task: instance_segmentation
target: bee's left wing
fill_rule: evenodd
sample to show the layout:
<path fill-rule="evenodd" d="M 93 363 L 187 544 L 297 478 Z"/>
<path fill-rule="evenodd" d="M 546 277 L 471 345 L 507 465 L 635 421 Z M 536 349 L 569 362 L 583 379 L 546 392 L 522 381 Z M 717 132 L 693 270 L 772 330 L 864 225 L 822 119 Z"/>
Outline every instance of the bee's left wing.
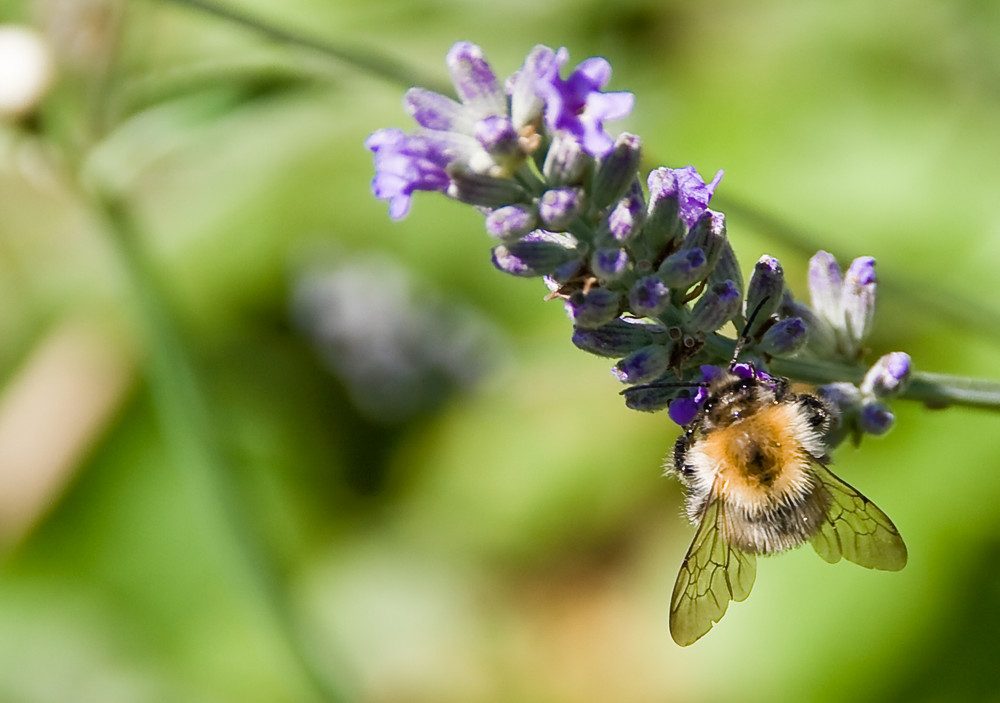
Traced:
<path fill-rule="evenodd" d="M 901 536 L 888 516 L 867 498 L 851 486 L 837 477 L 822 464 L 815 464 L 813 468 L 822 485 L 831 497 L 830 509 L 820 529 L 811 539 L 812 546 L 824 560 L 834 564 L 842 558 L 868 568 L 893 571 L 901 570 L 907 562 L 907 551 Z"/>
<path fill-rule="evenodd" d="M 670 610 L 670 629 L 672 637 L 678 645 L 687 646 L 706 634 L 723 616 L 730 600 L 741 601 L 747 598 L 754 582 L 756 570 L 756 557 L 731 546 L 723 540 L 720 527 L 725 506 L 718 499 L 709 505 L 698 526 L 695 536 L 682 564 L 672 595 Z"/>

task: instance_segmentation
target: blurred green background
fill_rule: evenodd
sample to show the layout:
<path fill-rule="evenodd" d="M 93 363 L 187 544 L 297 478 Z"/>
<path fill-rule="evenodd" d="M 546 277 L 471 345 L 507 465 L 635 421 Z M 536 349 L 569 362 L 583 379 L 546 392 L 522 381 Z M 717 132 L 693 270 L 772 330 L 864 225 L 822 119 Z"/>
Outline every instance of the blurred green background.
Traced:
<path fill-rule="evenodd" d="M 403 86 L 351 64 L 167 0 L 2 0 L 0 20 L 36 29 L 51 51 L 52 83 L 41 100 L 4 119 L 0 144 L 0 701 L 16 703 L 188 701 L 555 702 L 1000 700 L 993 667 L 1000 652 L 1000 451 L 995 414 L 958 408 L 939 412 L 900 402 L 898 426 L 888 437 L 836 451 L 837 470 L 890 514 L 909 544 L 910 564 L 898 575 L 824 563 L 807 548 L 761 563 L 754 593 L 696 646 L 676 648 L 667 631 L 669 592 L 693 530 L 680 518 L 680 487 L 659 473 L 678 430 L 664 416 L 627 411 L 605 361 L 570 345 L 568 320 L 539 282 L 502 276 L 492 268 L 480 214 L 438 196 L 418 195 L 408 219 L 394 223 L 368 190 L 373 166 L 362 141 L 377 127 L 411 127 L 399 104 Z M 499 75 L 509 75 L 535 43 L 569 47 L 572 63 L 600 54 L 614 65 L 611 89 L 634 91 L 637 108 L 619 128 L 641 134 L 648 164 L 727 171 L 716 199 L 746 273 L 762 252 L 781 257 L 792 290 L 804 297 L 806 261 L 814 249 L 877 257 L 884 292 L 871 355 L 905 349 L 922 370 L 995 378 L 1000 326 L 995 270 L 1000 253 L 1000 4 L 984 1 L 872 2 L 469 2 L 234 0 L 226 5 L 284 30 L 371 55 L 387 54 L 429 81 L 445 81 L 444 54 L 459 38 L 482 44 Z"/>

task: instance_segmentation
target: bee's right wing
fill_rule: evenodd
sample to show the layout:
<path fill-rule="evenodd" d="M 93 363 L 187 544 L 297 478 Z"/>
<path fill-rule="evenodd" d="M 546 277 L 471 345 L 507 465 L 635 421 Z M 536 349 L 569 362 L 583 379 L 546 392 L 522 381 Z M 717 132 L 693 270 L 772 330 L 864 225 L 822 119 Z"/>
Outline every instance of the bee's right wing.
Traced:
<path fill-rule="evenodd" d="M 724 505 L 717 499 L 708 506 L 698 526 L 695 536 L 682 564 L 672 595 L 670 611 L 670 631 L 675 642 L 682 646 L 690 645 L 709 631 L 723 616 L 730 600 L 739 602 L 747 598 L 754 582 L 756 570 L 756 557 L 724 543 L 720 529 Z"/>
<path fill-rule="evenodd" d="M 827 515 L 819 530 L 811 539 L 812 546 L 824 560 L 834 564 L 842 558 L 868 568 L 895 571 L 902 569 L 907 562 L 907 551 L 901 536 L 888 516 L 866 497 L 820 464 L 815 464 L 813 469 L 831 498 L 831 504 Z"/>

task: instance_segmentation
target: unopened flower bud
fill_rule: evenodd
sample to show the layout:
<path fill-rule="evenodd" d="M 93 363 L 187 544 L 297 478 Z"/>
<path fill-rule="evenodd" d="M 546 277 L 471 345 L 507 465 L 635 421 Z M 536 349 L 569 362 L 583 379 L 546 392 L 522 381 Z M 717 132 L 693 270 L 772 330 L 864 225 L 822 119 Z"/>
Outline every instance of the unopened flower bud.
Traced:
<path fill-rule="evenodd" d="M 691 249 L 682 249 L 667 257 L 657 271 L 658 276 L 670 288 L 684 290 L 705 277 L 708 271 L 708 263 L 704 253 L 699 247 Z"/>
<path fill-rule="evenodd" d="M 572 337 L 573 344 L 583 350 L 599 356 L 615 358 L 623 357 L 636 350 L 652 343 L 653 337 L 650 331 L 642 324 L 616 319 L 600 327 L 592 329 L 575 328 Z"/>
<path fill-rule="evenodd" d="M 753 337 L 762 326 L 780 306 L 784 289 L 784 283 L 783 272 L 779 261 L 772 256 L 764 255 L 757 262 L 748 284 L 745 312 L 748 322 L 753 315 L 753 319 L 747 332 L 748 336 Z"/>
<path fill-rule="evenodd" d="M 818 316 L 826 320 L 834 330 L 842 329 L 844 320 L 842 302 L 843 277 L 840 268 L 835 259 L 829 252 L 819 251 L 810 258 L 808 280 L 812 307 Z"/>
<path fill-rule="evenodd" d="M 650 240 L 649 244 L 652 250 L 667 246 L 684 235 L 684 222 L 679 217 L 679 199 L 676 178 L 671 169 L 660 168 L 651 171 L 647 179 L 649 194 L 649 201 L 645 226 L 643 230 L 644 236 Z"/>
<path fill-rule="evenodd" d="M 639 279 L 632 287 L 629 292 L 629 302 L 631 311 L 636 315 L 641 317 L 648 316 L 655 316 L 666 308 L 670 302 L 670 292 L 666 285 L 656 276 L 651 275 Z"/>
<path fill-rule="evenodd" d="M 778 322 L 768 329 L 762 337 L 757 349 L 766 354 L 773 356 L 790 356 L 799 351 L 807 343 L 807 329 L 803 320 L 797 317 L 793 317 Z"/>
<path fill-rule="evenodd" d="M 845 274 L 842 292 L 842 305 L 847 333 L 854 348 L 859 348 L 870 332 L 874 317 L 876 292 L 875 260 L 871 257 L 859 257 L 853 261 Z"/>
<path fill-rule="evenodd" d="M 477 122 L 474 128 L 475 138 L 490 155 L 499 160 L 508 159 L 514 157 L 521 157 L 518 136 L 508 117 L 491 116 Z"/>
<path fill-rule="evenodd" d="M 566 302 L 566 308 L 576 327 L 582 329 L 599 327 L 608 323 L 619 316 L 621 294 L 604 288 L 595 287 L 585 293 L 581 291 L 574 292 Z"/>
<path fill-rule="evenodd" d="M 592 255 L 590 261 L 592 273 L 600 279 L 608 281 L 617 280 L 626 272 L 629 262 L 629 258 L 626 250 L 611 248 L 596 249 Z"/>
<path fill-rule="evenodd" d="M 626 406 L 631 409 L 646 412 L 656 412 L 668 407 L 678 394 L 678 388 L 669 386 L 646 386 L 637 388 L 630 388 L 623 391 Z"/>
<path fill-rule="evenodd" d="M 586 153 L 578 139 L 567 133 L 561 132 L 556 134 L 548 150 L 542 171 L 547 183 L 557 186 L 579 184 L 588 168 L 593 164 L 593 157 Z"/>
<path fill-rule="evenodd" d="M 627 242 L 636 236 L 641 230 L 645 217 L 645 204 L 643 194 L 638 181 L 633 180 L 632 185 L 629 190 L 611 211 L 608 217 L 608 229 L 612 237 L 619 243 Z"/>
<path fill-rule="evenodd" d="M 527 192 L 515 181 L 503 178 L 497 178 L 473 172 L 460 166 L 452 165 L 447 170 L 451 182 L 446 191 L 448 196 L 465 203 L 492 208 L 497 208 L 508 205 L 528 202 L 530 198 Z"/>
<path fill-rule="evenodd" d="M 711 267 L 708 279 L 709 286 L 726 280 L 733 281 L 742 296 L 744 290 L 742 273 L 734 252 L 728 239 L 725 239 L 722 243 L 719 255 L 713 267 Z"/>
<path fill-rule="evenodd" d="M 718 172 L 711 183 L 706 184 L 692 165 L 678 169 L 659 168 L 649 173 L 648 184 L 650 195 L 650 214 L 648 219 L 652 221 L 652 233 L 657 243 L 665 244 L 682 235 L 685 228 L 691 229 L 707 210 L 707 206 L 722 176 L 722 171 Z"/>
<path fill-rule="evenodd" d="M 575 239 L 542 230 L 536 230 L 522 239 L 512 243 L 493 247 L 493 264 L 501 271 L 517 276 L 530 277 L 551 274 L 560 267 L 575 260 L 578 256 Z"/>
<path fill-rule="evenodd" d="M 860 388 L 862 393 L 877 398 L 888 398 L 896 396 L 904 390 L 908 384 L 911 374 L 911 361 L 909 355 L 903 352 L 893 352 L 880 357 L 866 374 Z"/>
<path fill-rule="evenodd" d="M 487 232 L 495 238 L 506 240 L 518 239 L 529 233 L 537 227 L 537 217 L 535 209 L 524 205 L 509 205 L 494 210 L 486 217 L 485 224 Z"/>
<path fill-rule="evenodd" d="M 591 191 L 591 199 L 594 207 L 600 210 L 620 199 L 635 179 L 641 155 L 641 142 L 638 136 L 628 133 L 622 133 L 615 142 L 613 149 L 600 160 L 594 176 Z"/>
<path fill-rule="evenodd" d="M 817 390 L 817 395 L 828 402 L 837 412 L 837 421 L 844 417 L 854 414 L 860 405 L 861 401 L 861 395 L 857 386 L 848 382 L 835 382 L 821 386 Z"/>
<path fill-rule="evenodd" d="M 709 269 L 715 266 L 722 252 L 726 237 L 726 226 L 724 214 L 710 210 L 706 210 L 693 225 L 683 242 L 683 249 L 689 249 L 700 248 L 705 254 L 706 264 Z"/>
<path fill-rule="evenodd" d="M 806 327 L 807 335 L 807 345 L 816 355 L 827 358 L 836 347 L 836 337 L 828 322 L 816 314 L 811 307 L 799 301 L 794 300 L 786 289 L 781 307 L 778 312 L 781 317 L 787 318 L 794 317 L 801 318 Z"/>
<path fill-rule="evenodd" d="M 725 281 L 712 287 L 702 295 L 695 304 L 692 310 L 690 323 L 693 329 L 706 333 L 717 330 L 730 320 L 738 313 L 741 299 L 738 289 L 732 281 Z"/>
<path fill-rule="evenodd" d="M 566 187 L 547 190 L 539 200 L 539 216 L 547 229 L 555 231 L 565 231 L 571 224 L 584 207 L 584 199 L 583 192 L 579 189 Z"/>
<path fill-rule="evenodd" d="M 895 416 L 887 406 L 880 402 L 872 402 L 863 406 L 857 417 L 858 425 L 864 432 L 874 435 L 882 435 L 889 431 L 895 423 Z"/>
<path fill-rule="evenodd" d="M 634 384 L 647 383 L 659 377 L 667 370 L 670 360 L 670 347 L 662 344 L 653 344 L 637 350 L 621 360 L 612 368 L 612 373 L 621 383 Z"/>

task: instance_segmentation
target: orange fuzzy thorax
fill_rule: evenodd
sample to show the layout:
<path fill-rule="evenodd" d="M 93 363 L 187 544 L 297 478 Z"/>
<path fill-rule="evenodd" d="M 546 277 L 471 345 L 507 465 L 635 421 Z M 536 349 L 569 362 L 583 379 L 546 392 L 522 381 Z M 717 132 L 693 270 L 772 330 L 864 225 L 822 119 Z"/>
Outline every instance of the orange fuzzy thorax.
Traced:
<path fill-rule="evenodd" d="M 705 464 L 715 467 L 720 492 L 732 503 L 753 512 L 799 494 L 809 483 L 808 472 L 810 457 L 806 452 L 796 409 L 790 405 L 774 405 L 706 436 L 697 448 Z"/>

